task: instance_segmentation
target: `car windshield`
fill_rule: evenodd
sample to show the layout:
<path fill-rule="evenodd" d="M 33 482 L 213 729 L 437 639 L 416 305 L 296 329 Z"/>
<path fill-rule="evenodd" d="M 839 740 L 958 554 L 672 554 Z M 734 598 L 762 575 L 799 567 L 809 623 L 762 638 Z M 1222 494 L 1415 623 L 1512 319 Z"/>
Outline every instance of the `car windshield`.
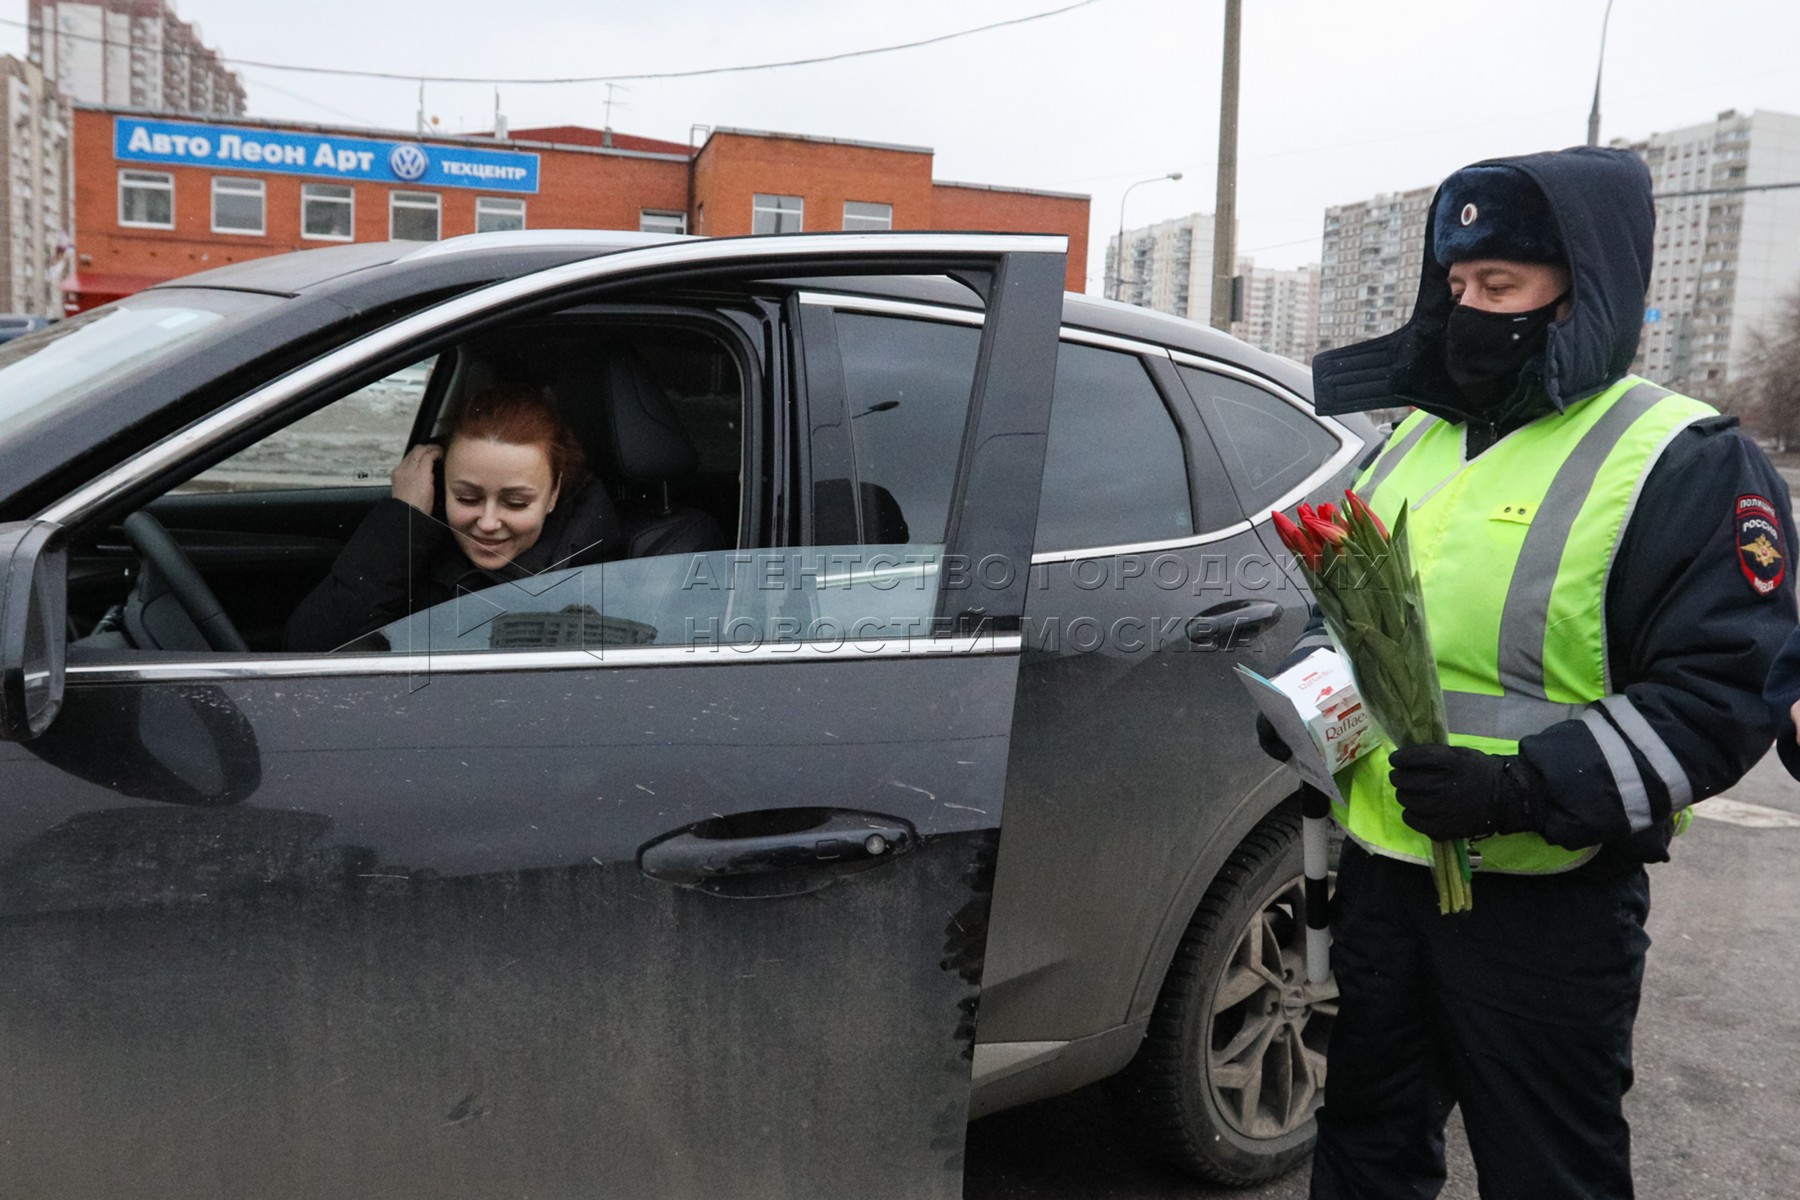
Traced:
<path fill-rule="evenodd" d="M 146 294 L 102 308 L 0 346 L 0 439 L 21 432 L 74 398 L 162 360 L 226 320 L 226 307 L 209 308 L 200 291 L 185 291 L 165 297 Z M 246 297 L 232 296 L 229 311 L 242 311 Z M 273 298 L 255 297 L 267 305 L 278 302 Z"/>

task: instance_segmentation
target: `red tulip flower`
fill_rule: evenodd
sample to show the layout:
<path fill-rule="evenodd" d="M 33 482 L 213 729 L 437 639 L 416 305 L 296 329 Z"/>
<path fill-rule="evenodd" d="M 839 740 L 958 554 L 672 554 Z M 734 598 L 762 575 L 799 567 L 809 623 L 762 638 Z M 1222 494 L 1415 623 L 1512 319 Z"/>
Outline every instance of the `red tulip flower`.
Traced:
<path fill-rule="evenodd" d="M 1289 551 L 1302 558 L 1314 572 L 1322 571 L 1322 544 L 1299 525 L 1278 510 L 1273 515 L 1273 520 L 1280 538 Z"/>
<path fill-rule="evenodd" d="M 1389 536 L 1388 531 L 1377 515 L 1369 507 L 1364 500 L 1353 491 L 1347 489 L 1345 493 L 1346 503 L 1353 512 L 1369 520 L 1381 534 L 1385 540 Z"/>

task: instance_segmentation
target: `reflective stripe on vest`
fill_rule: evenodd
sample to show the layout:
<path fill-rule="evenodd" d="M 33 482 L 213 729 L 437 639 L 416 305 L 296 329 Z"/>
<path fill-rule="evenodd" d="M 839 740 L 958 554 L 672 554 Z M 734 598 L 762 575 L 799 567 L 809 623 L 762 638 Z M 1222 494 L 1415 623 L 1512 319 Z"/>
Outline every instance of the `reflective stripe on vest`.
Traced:
<path fill-rule="evenodd" d="M 1499 753 L 1515 753 L 1520 739 L 1568 719 L 1583 720 L 1607 762 L 1634 829 L 1652 824 L 1648 790 L 1629 749 L 1636 747 L 1681 809 L 1693 791 L 1674 755 L 1624 696 L 1611 696 L 1603 601 L 1612 559 L 1647 475 L 1674 436 L 1713 409 L 1630 377 L 1602 393 L 1505 436 L 1471 462 L 1463 462 L 1464 429 L 1418 412 L 1394 431 L 1388 448 L 1359 482 L 1358 490 L 1390 526 L 1402 503 L 1408 504 L 1414 562 L 1424 591 L 1452 743 Z M 1371 851 L 1426 862 L 1426 840 L 1405 824 L 1388 780 L 1385 748 L 1350 767 L 1348 801 L 1333 808 L 1350 835 Z M 1537 874 L 1569 869 L 1595 852 L 1563 850 L 1530 833 L 1482 839 L 1482 870 Z"/>

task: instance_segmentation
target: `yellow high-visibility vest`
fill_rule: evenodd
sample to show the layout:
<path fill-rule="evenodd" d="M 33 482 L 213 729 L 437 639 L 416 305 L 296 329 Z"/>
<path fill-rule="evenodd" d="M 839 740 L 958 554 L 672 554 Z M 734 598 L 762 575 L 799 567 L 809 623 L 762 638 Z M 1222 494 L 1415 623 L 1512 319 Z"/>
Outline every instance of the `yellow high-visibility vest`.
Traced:
<path fill-rule="evenodd" d="M 1605 754 L 1630 753 L 1599 709 L 1630 705 L 1613 691 L 1607 656 L 1605 593 L 1612 562 L 1644 481 L 1670 441 L 1688 425 L 1717 413 L 1707 405 L 1629 376 L 1608 389 L 1506 435 L 1471 461 L 1464 462 L 1464 428 L 1418 411 L 1399 426 L 1356 488 L 1389 527 L 1406 504 L 1409 542 L 1425 602 L 1429 636 L 1445 698 L 1450 743 L 1499 754 L 1516 753 L 1520 739 L 1566 719 L 1586 720 Z M 1385 745 L 1350 767 L 1346 801 L 1332 808 L 1350 837 L 1374 853 L 1428 863 L 1429 841 L 1405 823 L 1390 780 Z M 1483 872 L 1546 873 L 1570 869 L 1591 857 L 1598 848 L 1571 850 L 1551 845 L 1534 832 L 1488 837 L 1477 842 Z M 1648 813 L 1648 799 L 1639 793 L 1624 800 Z"/>

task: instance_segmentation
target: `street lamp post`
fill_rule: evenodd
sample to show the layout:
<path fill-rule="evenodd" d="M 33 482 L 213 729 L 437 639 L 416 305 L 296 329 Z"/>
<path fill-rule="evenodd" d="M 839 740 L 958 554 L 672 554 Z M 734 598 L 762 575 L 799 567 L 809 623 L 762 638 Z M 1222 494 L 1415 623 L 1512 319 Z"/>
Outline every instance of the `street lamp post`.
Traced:
<path fill-rule="evenodd" d="M 1586 144 L 1591 147 L 1598 145 L 1600 118 L 1601 83 L 1607 32 L 1613 0 L 1608 0 L 1604 12 L 1593 99 L 1588 121 Z"/>
<path fill-rule="evenodd" d="M 1168 180 L 1180 180 L 1183 176 L 1179 170 L 1165 174 L 1137 181 L 1127 186 L 1121 198 L 1118 236 L 1115 253 L 1112 299 L 1122 300 L 1125 218 L 1126 202 L 1132 190 L 1144 184 Z"/>

